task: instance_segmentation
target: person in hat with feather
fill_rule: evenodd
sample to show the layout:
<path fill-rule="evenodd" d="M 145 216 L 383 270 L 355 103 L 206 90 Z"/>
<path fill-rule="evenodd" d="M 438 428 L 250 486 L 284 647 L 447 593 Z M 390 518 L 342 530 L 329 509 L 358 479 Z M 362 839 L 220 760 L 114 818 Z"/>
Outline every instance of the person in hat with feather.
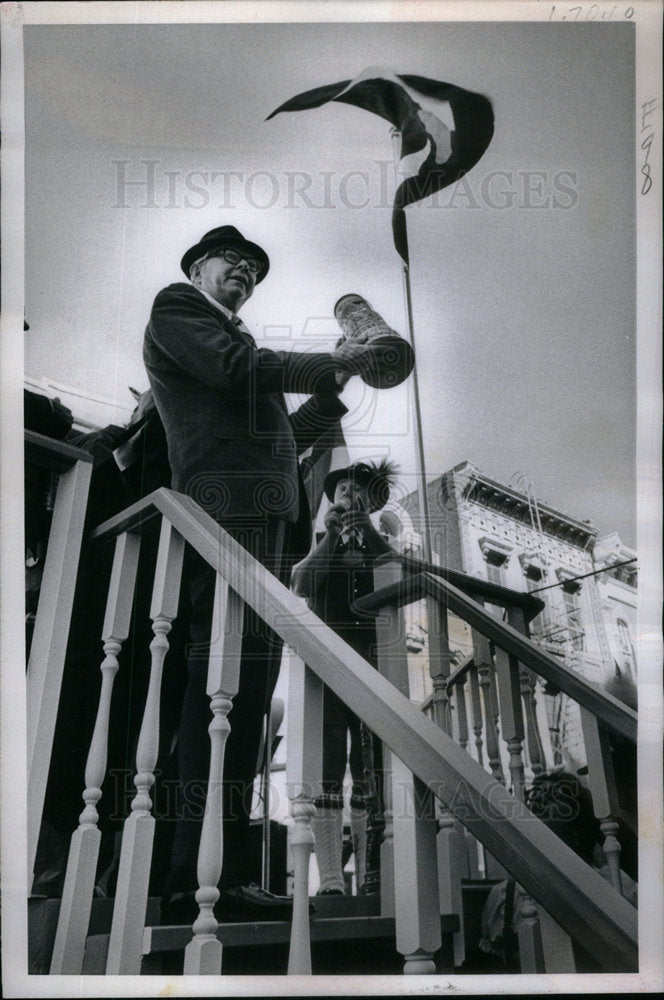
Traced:
<path fill-rule="evenodd" d="M 373 591 L 373 564 L 376 557 L 394 551 L 370 520 L 370 515 L 385 507 L 398 470 L 394 463 L 384 460 L 379 463 L 361 462 L 328 473 L 323 489 L 331 504 L 325 516 L 325 533 L 314 551 L 294 569 L 292 586 L 295 592 L 305 598 L 313 611 L 371 664 L 376 666 L 376 631 L 373 617 L 363 617 L 353 610 L 353 601 Z M 350 806 L 351 834 L 355 857 L 358 891 L 367 894 L 379 890 L 375 851 L 367 842 L 368 823 L 373 834 L 373 848 L 379 847 L 382 812 L 379 773 L 379 746 L 349 706 L 330 690 L 325 687 L 323 714 L 323 768 L 322 795 L 316 802 L 317 814 L 313 822 L 316 854 L 320 877 L 319 894 L 342 895 L 344 891 L 342 855 L 343 805 L 343 781 L 348 763 L 352 779 Z"/>
<path fill-rule="evenodd" d="M 237 313 L 269 272 L 268 254 L 231 225 L 211 229 L 182 256 L 181 268 L 189 282 L 175 282 L 157 294 L 145 333 L 143 354 L 154 401 L 165 430 L 173 489 L 189 496 L 286 585 L 293 565 L 310 549 L 311 522 L 297 457 L 348 410 L 337 397 L 366 349 L 361 344 L 346 342 L 332 352 L 288 352 L 259 348 Z M 250 805 L 264 714 L 272 696 L 281 657 L 281 640 L 249 609 L 243 639 L 239 689 L 229 716 L 230 730 L 224 761 L 224 860 L 215 912 L 222 920 L 277 916 L 291 902 L 254 886 L 247 853 Z M 179 798 L 170 869 L 163 892 L 163 919 L 170 923 L 193 920 L 199 910 L 194 897 L 198 884 L 196 869 L 202 821 L 200 789 L 207 787 L 210 753 L 208 729 L 211 715 L 206 679 L 216 572 L 201 557 L 189 552 L 185 573 L 191 608 L 190 651 L 187 661 L 188 681 L 183 701 L 179 737 Z M 288 414 L 284 393 L 307 394 L 309 398 L 293 413 Z"/>

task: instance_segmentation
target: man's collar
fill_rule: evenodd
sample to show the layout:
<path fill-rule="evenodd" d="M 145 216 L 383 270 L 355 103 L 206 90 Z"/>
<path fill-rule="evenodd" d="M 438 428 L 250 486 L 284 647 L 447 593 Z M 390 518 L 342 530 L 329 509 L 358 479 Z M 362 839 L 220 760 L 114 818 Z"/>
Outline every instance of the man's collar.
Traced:
<path fill-rule="evenodd" d="M 358 528 L 351 529 L 344 529 L 339 536 L 342 544 L 347 546 L 353 537 L 358 546 L 362 545 L 364 541 L 364 533 Z"/>
<path fill-rule="evenodd" d="M 250 338 L 251 342 L 255 345 L 255 340 L 252 333 L 244 323 L 240 317 L 215 299 L 208 293 L 202 289 L 196 286 L 192 286 L 236 326 L 238 330 Z"/>
<path fill-rule="evenodd" d="M 239 322 L 239 317 L 224 305 L 220 303 L 204 290 L 194 285 L 194 286 L 205 298 L 228 318 L 235 322 Z"/>

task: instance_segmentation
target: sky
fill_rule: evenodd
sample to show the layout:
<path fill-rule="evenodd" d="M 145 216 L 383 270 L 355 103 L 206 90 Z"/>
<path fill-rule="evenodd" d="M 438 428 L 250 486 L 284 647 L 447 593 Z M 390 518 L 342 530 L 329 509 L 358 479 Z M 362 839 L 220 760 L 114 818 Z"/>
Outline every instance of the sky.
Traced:
<path fill-rule="evenodd" d="M 25 26 L 26 171 L 25 372 L 110 401 L 109 406 L 79 402 L 78 414 L 101 424 L 126 418 L 133 402 L 127 387 L 147 388 L 140 347 L 153 298 L 162 286 L 183 279 L 178 263 L 183 252 L 211 228 L 230 223 L 267 250 L 271 271 L 241 314 L 262 345 L 303 350 L 331 350 L 340 332 L 332 313 L 338 297 L 358 292 L 401 334 L 406 328 L 401 268 L 391 237 L 391 198 L 395 183 L 391 127 L 375 115 L 341 103 L 264 120 L 280 103 L 307 89 L 352 78 L 370 65 L 425 76 L 484 93 L 494 102 L 495 135 L 484 157 L 462 183 L 407 209 L 417 378 L 427 475 L 434 476 L 466 460 L 505 484 L 518 472 L 528 476 L 539 499 L 635 546 L 635 284 L 634 37 L 630 23 L 329 23 L 307 24 L 112 25 Z M 350 412 L 343 423 L 352 459 L 390 457 L 401 463 L 403 489 L 415 488 L 414 376 L 397 388 L 377 392 L 354 378 L 343 395 Z"/>

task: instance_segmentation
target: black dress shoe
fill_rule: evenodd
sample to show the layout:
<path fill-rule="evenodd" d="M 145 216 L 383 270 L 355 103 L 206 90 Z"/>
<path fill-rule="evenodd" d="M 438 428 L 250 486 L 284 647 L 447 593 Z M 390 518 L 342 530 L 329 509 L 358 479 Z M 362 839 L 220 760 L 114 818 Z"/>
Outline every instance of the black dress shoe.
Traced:
<path fill-rule="evenodd" d="M 293 905 L 293 898 L 289 896 L 277 896 L 252 883 L 247 886 L 240 886 L 220 889 L 220 898 L 215 906 L 215 913 L 218 908 L 223 914 L 229 916 L 235 913 L 246 914 L 250 917 L 257 916 L 264 919 L 289 917 L 292 913 Z"/>

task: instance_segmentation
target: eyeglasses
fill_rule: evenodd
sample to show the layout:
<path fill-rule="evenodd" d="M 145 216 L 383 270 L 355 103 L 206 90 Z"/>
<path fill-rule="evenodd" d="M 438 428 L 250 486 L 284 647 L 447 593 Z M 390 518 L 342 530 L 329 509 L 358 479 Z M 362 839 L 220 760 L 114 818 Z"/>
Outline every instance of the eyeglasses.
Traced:
<path fill-rule="evenodd" d="M 238 265 L 242 261 L 244 261 L 249 271 L 255 274 L 260 270 L 261 265 L 259 261 L 253 257 L 245 256 L 230 248 L 226 248 L 209 254 L 207 259 L 214 257 L 218 257 L 222 258 L 227 262 L 234 266 Z"/>

